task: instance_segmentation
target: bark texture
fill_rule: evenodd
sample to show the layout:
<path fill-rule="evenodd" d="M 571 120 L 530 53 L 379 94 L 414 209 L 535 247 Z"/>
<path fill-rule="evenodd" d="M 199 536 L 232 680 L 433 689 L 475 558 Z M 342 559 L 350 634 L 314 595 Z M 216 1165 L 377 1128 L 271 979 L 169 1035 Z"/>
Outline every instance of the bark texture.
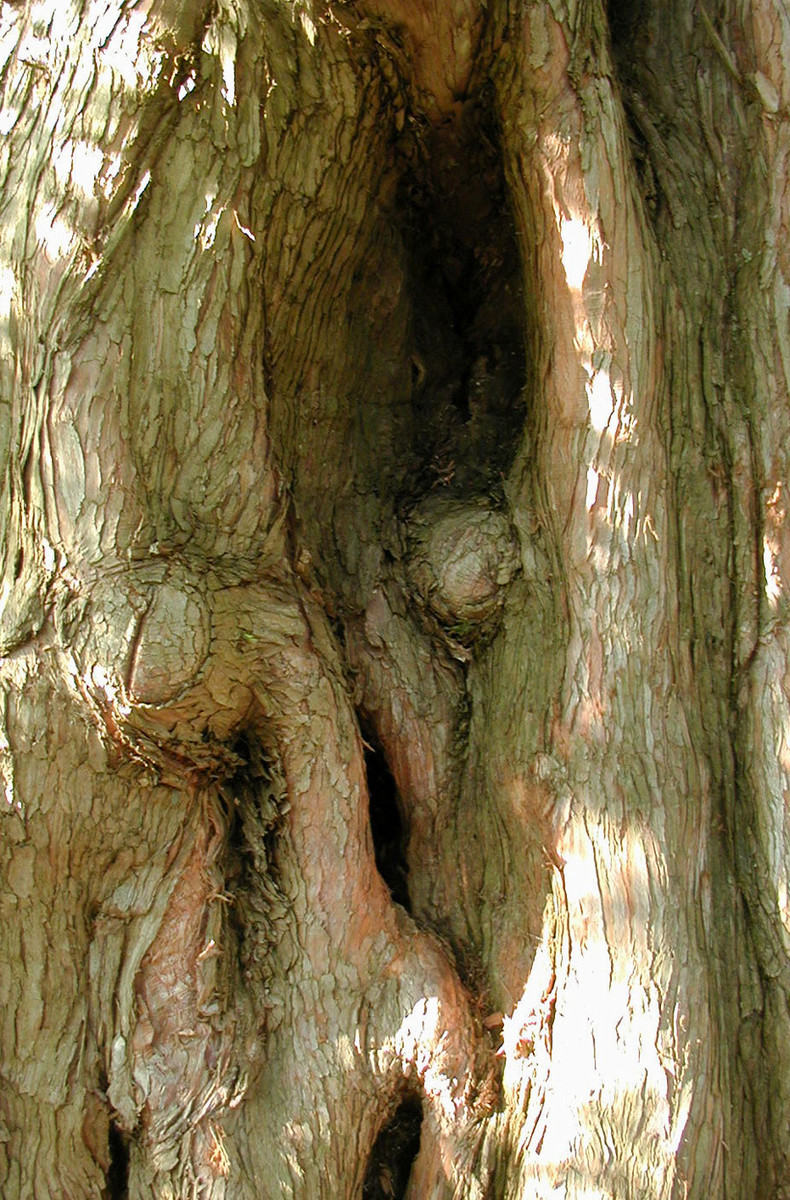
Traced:
<path fill-rule="evenodd" d="M 790 1198 L 790 543 L 786 516 L 790 436 L 789 17 L 779 0 L 369 0 L 321 5 L 301 0 L 25 0 L 0 7 L 0 518 L 3 548 L 0 608 L 0 1191 L 10 1199 L 387 1200 Z"/>

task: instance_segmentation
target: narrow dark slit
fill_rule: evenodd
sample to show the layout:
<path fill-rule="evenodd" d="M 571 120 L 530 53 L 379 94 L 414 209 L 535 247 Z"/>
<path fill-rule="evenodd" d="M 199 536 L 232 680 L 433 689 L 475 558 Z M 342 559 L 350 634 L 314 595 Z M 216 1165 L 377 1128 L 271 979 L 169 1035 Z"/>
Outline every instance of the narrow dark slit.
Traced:
<path fill-rule="evenodd" d="M 413 1162 L 419 1152 L 422 1117 L 422 1107 L 418 1098 L 410 1096 L 402 1100 L 395 1112 L 379 1133 L 371 1151 L 363 1186 L 363 1200 L 401 1200 L 405 1194 Z"/>
<path fill-rule="evenodd" d="M 229 950 L 235 944 L 239 968 L 252 987 L 268 987 L 270 952 L 280 936 L 272 914 L 281 907 L 279 852 L 284 813 L 287 809 L 286 792 L 278 761 L 268 754 L 259 734 L 254 728 L 240 734 L 232 748 L 237 764 L 235 772 L 221 789 L 227 821 L 226 851 L 222 865 L 225 894 L 233 901 L 224 908 Z"/>
<path fill-rule="evenodd" d="M 115 1123 L 111 1122 L 109 1128 L 108 1136 L 109 1166 L 107 1172 L 107 1188 L 106 1192 L 107 1200 L 127 1200 L 128 1195 L 129 1171 L 129 1151 L 128 1138 L 118 1127 Z"/>
<path fill-rule="evenodd" d="M 383 753 L 370 742 L 370 735 L 365 731 L 365 741 L 369 743 L 365 750 L 365 759 L 369 797 L 369 818 L 377 869 L 387 885 L 395 901 L 411 913 L 411 907 L 408 886 L 408 867 L 406 857 L 408 832 L 404 825 L 396 784 L 387 764 Z"/>

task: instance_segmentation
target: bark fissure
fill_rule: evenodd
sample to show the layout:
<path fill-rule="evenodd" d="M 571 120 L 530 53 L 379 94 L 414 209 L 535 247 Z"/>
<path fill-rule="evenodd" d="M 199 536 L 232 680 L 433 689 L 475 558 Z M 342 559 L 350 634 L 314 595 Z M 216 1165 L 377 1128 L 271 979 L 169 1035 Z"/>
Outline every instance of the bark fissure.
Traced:
<path fill-rule="evenodd" d="M 412 401 L 415 448 L 421 460 L 417 479 L 410 479 L 406 502 L 419 498 L 419 484 L 460 496 L 501 494 L 527 415 L 528 366 L 525 359 L 524 311 L 520 261 L 504 178 L 501 148 L 490 87 L 486 87 L 462 104 L 441 126 L 421 131 L 419 138 L 404 136 L 396 151 L 399 176 L 396 203 L 397 220 L 406 252 L 406 284 L 412 298 L 412 362 L 414 366 Z"/>
<path fill-rule="evenodd" d="M 411 912 L 408 883 L 408 829 L 404 827 L 402 807 L 394 780 L 381 751 L 366 744 L 365 751 L 366 776 L 369 796 L 369 815 L 376 865 L 394 900 L 405 908 L 407 912 Z"/>
<path fill-rule="evenodd" d="M 107 1200 L 128 1200 L 129 1162 L 129 1151 L 124 1133 L 116 1126 L 114 1122 L 110 1122 L 108 1136 L 109 1164 L 107 1172 Z"/>
<path fill-rule="evenodd" d="M 406 1097 L 398 1105 L 394 1113 L 380 1131 L 372 1148 L 367 1168 L 362 1192 L 363 1200 L 405 1200 L 412 1165 L 419 1151 L 421 1127 L 423 1118 L 421 1105 L 418 1099 Z"/>

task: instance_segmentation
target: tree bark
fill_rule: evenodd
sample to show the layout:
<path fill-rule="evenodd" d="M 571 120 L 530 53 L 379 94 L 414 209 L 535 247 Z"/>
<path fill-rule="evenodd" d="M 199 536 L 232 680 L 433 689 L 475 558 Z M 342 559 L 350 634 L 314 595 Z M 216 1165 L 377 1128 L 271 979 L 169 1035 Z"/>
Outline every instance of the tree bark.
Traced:
<path fill-rule="evenodd" d="M 251 1198 L 790 1198 L 790 1062 L 788 477 L 790 268 L 787 208 L 790 23 L 777 0 L 644 1 L 596 0 L 366 0 L 356 3 L 29 0 L 0 9 L 0 321 L 1 589 L 0 1184 L 6 1197 Z"/>

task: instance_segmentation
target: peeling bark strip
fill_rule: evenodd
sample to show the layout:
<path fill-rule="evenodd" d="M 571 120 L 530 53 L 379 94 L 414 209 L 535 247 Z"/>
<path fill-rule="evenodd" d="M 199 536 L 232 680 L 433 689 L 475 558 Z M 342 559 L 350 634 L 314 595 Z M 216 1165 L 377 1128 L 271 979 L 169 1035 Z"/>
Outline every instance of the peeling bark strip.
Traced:
<path fill-rule="evenodd" d="M 0 529 L 0 1193 L 9 1200 L 451 1198 L 790 1199 L 790 995 L 787 526 L 790 270 L 787 208 L 790 21 L 778 1 L 375 0 L 326 6 L 270 0 L 25 0 L 0 7 Z"/>

